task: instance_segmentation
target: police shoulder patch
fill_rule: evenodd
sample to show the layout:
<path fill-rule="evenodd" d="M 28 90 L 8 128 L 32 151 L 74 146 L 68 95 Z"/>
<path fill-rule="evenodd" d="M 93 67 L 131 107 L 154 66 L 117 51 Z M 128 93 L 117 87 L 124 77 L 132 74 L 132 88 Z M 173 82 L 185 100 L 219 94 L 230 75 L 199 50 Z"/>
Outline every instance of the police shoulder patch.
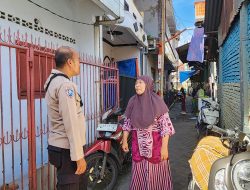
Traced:
<path fill-rule="evenodd" d="M 74 92 L 73 88 L 67 88 L 66 91 L 67 96 L 71 98 L 74 97 Z"/>

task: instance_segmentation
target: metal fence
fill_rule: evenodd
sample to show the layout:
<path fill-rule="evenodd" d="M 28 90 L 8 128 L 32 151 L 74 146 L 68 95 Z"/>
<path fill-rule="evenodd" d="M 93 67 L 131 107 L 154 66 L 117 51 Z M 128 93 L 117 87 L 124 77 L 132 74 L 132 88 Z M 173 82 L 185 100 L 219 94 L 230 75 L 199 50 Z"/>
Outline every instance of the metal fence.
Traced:
<path fill-rule="evenodd" d="M 50 189 L 55 189 L 55 169 L 48 164 L 47 145 L 47 139 L 49 131 L 49 123 L 47 114 L 46 103 L 44 99 L 45 93 L 43 87 L 45 81 L 49 75 L 51 70 L 55 66 L 54 57 L 55 47 L 51 44 L 45 42 L 43 48 L 40 44 L 40 40 L 27 35 L 21 36 L 18 32 L 12 34 L 10 30 L 0 32 L 0 121 L 0 189 Z M 77 84 L 79 93 L 82 97 L 87 126 L 86 134 L 87 138 L 87 143 L 90 144 L 96 139 L 96 127 L 103 112 L 108 109 L 119 104 L 119 75 L 116 63 L 109 61 L 102 62 L 101 60 L 88 55 L 80 54 L 81 71 L 79 76 L 73 78 L 72 80 Z"/>

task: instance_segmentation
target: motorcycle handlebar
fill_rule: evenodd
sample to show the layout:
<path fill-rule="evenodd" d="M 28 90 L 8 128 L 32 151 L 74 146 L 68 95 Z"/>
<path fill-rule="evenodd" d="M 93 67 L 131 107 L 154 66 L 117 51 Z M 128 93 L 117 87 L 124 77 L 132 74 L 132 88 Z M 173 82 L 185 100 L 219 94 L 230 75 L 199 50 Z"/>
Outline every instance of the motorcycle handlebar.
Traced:
<path fill-rule="evenodd" d="M 222 135 L 224 135 L 228 136 L 229 135 L 228 131 L 220 128 L 214 125 L 208 125 L 207 128 L 208 129 L 213 131 Z"/>
<path fill-rule="evenodd" d="M 211 104 L 211 103 L 203 99 L 202 98 L 202 102 L 209 104 Z"/>
<path fill-rule="evenodd" d="M 237 132 L 228 129 L 226 130 L 218 127 L 214 125 L 209 125 L 208 124 L 207 129 L 209 129 L 219 134 L 230 137 L 234 137 L 236 133 Z"/>

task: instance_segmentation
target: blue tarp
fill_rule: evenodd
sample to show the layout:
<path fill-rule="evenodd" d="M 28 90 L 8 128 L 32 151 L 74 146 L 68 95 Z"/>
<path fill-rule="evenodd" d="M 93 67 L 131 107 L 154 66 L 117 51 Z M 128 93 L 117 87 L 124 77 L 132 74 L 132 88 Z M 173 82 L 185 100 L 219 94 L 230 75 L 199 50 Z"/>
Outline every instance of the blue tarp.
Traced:
<path fill-rule="evenodd" d="M 120 61 L 117 62 L 119 71 L 119 75 L 122 76 L 131 77 L 135 78 L 136 76 L 136 58 L 132 58 L 134 59 L 131 59 Z"/>
<path fill-rule="evenodd" d="M 182 83 L 191 77 L 196 73 L 196 70 L 192 70 L 190 71 L 180 71 L 180 83 Z"/>

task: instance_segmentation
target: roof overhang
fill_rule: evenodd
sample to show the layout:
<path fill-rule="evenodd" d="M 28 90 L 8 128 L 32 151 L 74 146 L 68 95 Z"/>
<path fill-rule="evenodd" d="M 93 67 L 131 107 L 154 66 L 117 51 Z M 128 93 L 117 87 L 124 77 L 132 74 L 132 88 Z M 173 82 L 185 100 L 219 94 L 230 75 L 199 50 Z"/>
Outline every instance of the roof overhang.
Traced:
<path fill-rule="evenodd" d="M 124 5 L 123 2 L 125 1 L 115 0 L 91 0 L 108 14 L 112 15 L 114 18 L 118 18 L 123 16 L 123 11 L 124 13 L 123 9 Z"/>
<path fill-rule="evenodd" d="M 207 36 L 205 40 L 205 59 L 208 60 L 217 60 L 218 58 L 218 50 L 217 52 L 218 46 L 218 29 L 220 24 L 221 18 L 221 13 L 223 4 L 223 0 L 206 0 L 205 13 L 204 28 L 204 32 Z"/>
<path fill-rule="evenodd" d="M 204 25 L 205 33 L 213 33 L 213 32 L 217 33 L 220 22 L 221 10 L 222 10 L 223 0 L 206 0 L 205 11 L 205 16 Z"/>
<path fill-rule="evenodd" d="M 175 65 L 165 54 L 164 59 L 164 70 L 167 71 L 168 71 L 168 73 L 176 71 L 175 67 L 173 66 Z"/>
<path fill-rule="evenodd" d="M 146 47 L 148 46 L 147 40 L 147 36 L 144 30 L 140 26 L 140 25 L 131 14 L 127 11 L 125 11 L 124 14 L 124 21 L 121 23 L 110 26 L 105 26 L 103 29 L 103 37 L 106 42 L 113 46 L 126 46 L 130 45 Z M 119 34 L 121 35 L 115 35 L 114 31 L 122 32 Z M 110 33 L 114 33 L 111 37 Z"/>
<path fill-rule="evenodd" d="M 183 63 L 187 63 L 188 61 L 187 60 L 187 56 L 189 45 L 191 43 L 186 43 L 188 44 L 185 44 L 177 48 L 176 49 L 179 56 L 179 58 Z"/>
<path fill-rule="evenodd" d="M 212 36 L 219 36 L 218 43 L 219 46 L 221 46 L 226 38 L 232 23 L 239 12 L 242 3 L 247 0 L 233 0 L 229 1 L 217 0 L 206 0 L 205 18 L 204 25 L 205 30 L 205 34 Z"/>

